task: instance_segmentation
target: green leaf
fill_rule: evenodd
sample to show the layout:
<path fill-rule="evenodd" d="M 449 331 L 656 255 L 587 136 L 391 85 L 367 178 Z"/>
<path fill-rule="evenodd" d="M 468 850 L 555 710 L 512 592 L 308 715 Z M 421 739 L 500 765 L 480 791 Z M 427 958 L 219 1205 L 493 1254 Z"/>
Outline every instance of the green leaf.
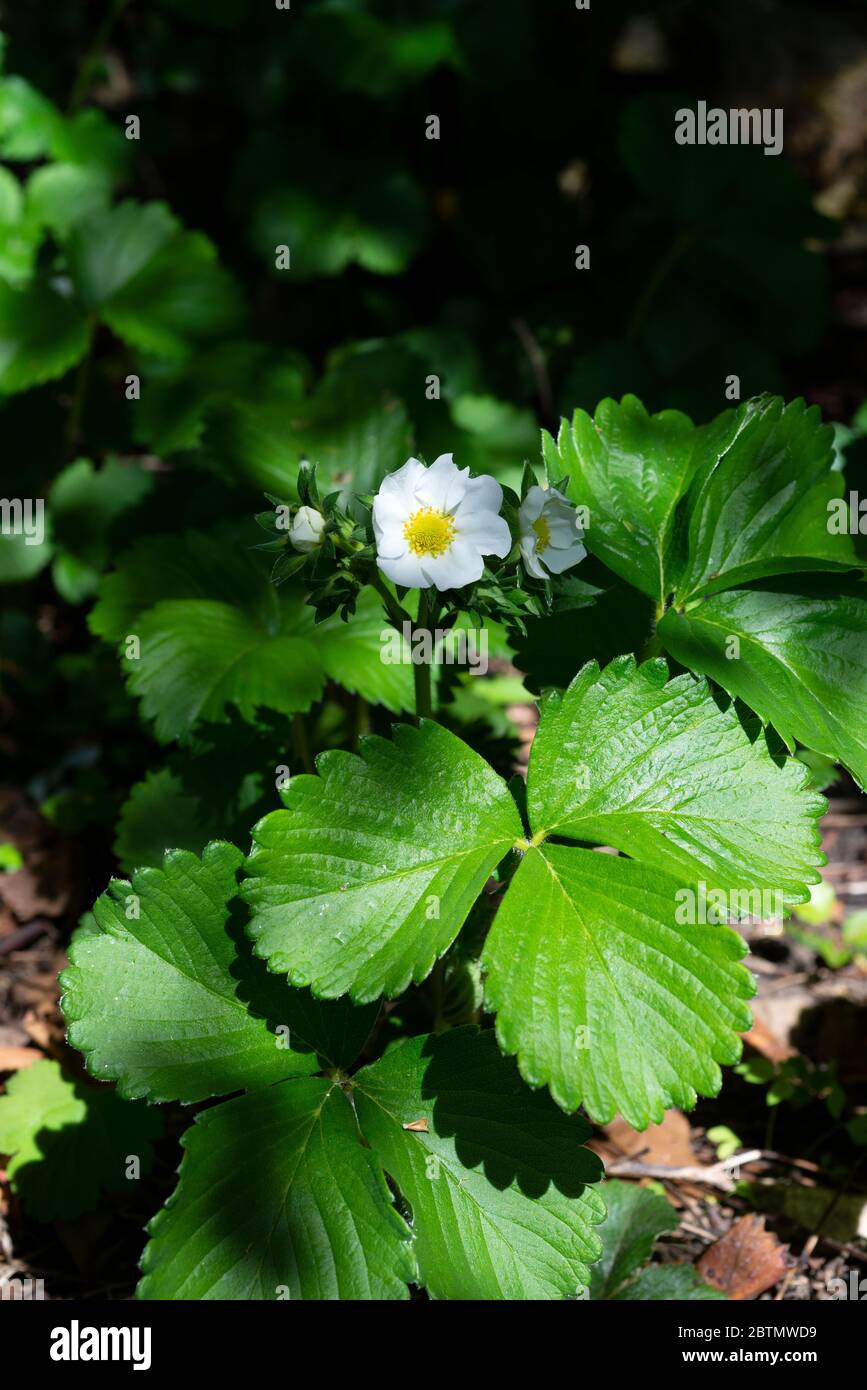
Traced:
<path fill-rule="evenodd" d="M 201 860 L 187 851 L 170 851 L 162 869 L 140 869 L 129 882 L 114 879 L 92 909 L 99 933 L 76 934 L 70 952 L 70 966 L 61 974 L 62 1002 L 72 1044 L 85 1054 L 89 1071 L 100 1078 L 117 1080 L 122 1097 L 193 1101 L 318 1070 L 319 1064 L 310 1046 L 294 1051 L 293 996 L 243 951 L 243 935 L 229 908 L 237 893 L 236 872 L 244 857 L 232 845 L 216 842 L 207 847 Z"/>
<path fill-rule="evenodd" d="M 862 787 L 867 787 L 867 590 L 862 583 L 815 578 L 809 581 L 786 580 L 766 581 L 760 586 L 713 595 L 684 613 L 672 607 L 657 628 L 661 639 L 670 653 L 686 666 L 709 675 L 732 694 L 744 700 L 763 720 L 771 722 L 792 750 L 796 741 L 843 764 Z"/>
<path fill-rule="evenodd" d="M 43 514 L 43 537 L 37 544 L 38 524 L 35 512 L 30 515 L 31 532 L 29 536 L 22 532 L 0 532 L 0 584 L 15 584 L 28 582 L 41 572 L 50 561 L 53 551 L 50 529 L 50 512 L 47 508 Z"/>
<path fill-rule="evenodd" d="M 695 594 L 708 593 L 759 578 L 796 571 L 850 569 L 858 564 L 850 536 L 830 532 L 828 503 L 844 494 L 842 475 L 833 471 L 833 428 L 822 424 L 818 407 L 807 408 L 801 399 L 784 406 L 780 397 L 760 397 L 722 415 L 703 434 L 702 458 L 684 507 L 689 554 L 677 582 L 679 607 Z"/>
<path fill-rule="evenodd" d="M 76 228 L 67 246 L 70 273 L 82 302 L 90 309 L 101 308 L 130 283 L 178 234 L 181 225 L 165 204 L 155 202 L 142 205 L 129 200 L 116 207 L 97 213 Z"/>
<path fill-rule="evenodd" d="M 77 303 L 63 295 L 46 283 L 34 283 L 24 289 L 15 289 L 0 281 L 0 392 L 13 394 L 62 376 L 85 354 L 88 341 L 88 326 L 86 317 Z"/>
<path fill-rule="evenodd" d="M 64 1075 L 56 1062 L 42 1059 L 29 1068 L 18 1071 L 8 1079 L 6 1095 L 0 1098 L 0 1151 L 12 1157 L 7 1169 L 12 1189 L 19 1194 L 28 1212 L 39 1221 L 72 1220 L 97 1206 L 102 1191 L 118 1191 L 124 1188 L 129 1157 L 135 1155 L 140 1161 L 140 1174 L 147 1175 L 153 1163 L 152 1142 L 162 1133 L 161 1115 L 145 1106 L 124 1104 L 112 1088 L 93 1088 Z"/>
<path fill-rule="evenodd" d="M 82 219 L 107 209 L 111 194 L 111 180 L 101 169 L 73 164 L 57 163 L 37 168 L 30 176 L 27 183 L 27 205 L 29 213 L 39 227 L 47 227 L 62 238 L 67 236 L 74 225 Z"/>
<path fill-rule="evenodd" d="M 120 642 L 133 631 L 136 618 L 163 600 L 204 599 L 242 606 L 253 623 L 266 623 L 274 610 L 274 591 L 268 581 L 266 569 L 240 543 L 236 532 L 217 529 L 209 533 L 187 532 L 182 535 L 150 536 L 135 543 L 121 558 L 117 569 L 102 581 L 98 601 L 89 619 L 90 630 L 107 641 Z"/>
<path fill-rule="evenodd" d="M 16 76 L 4 76 L 0 81 L 0 157 L 8 160 L 29 162 L 51 153 L 59 134 L 63 119 L 53 104 L 23 78 Z"/>
<path fill-rule="evenodd" d="M 121 810 L 114 845 L 114 852 L 123 867 L 130 870 L 134 867 L 161 867 L 166 849 L 184 849 L 199 854 L 215 832 L 199 799 L 186 793 L 183 782 L 167 768 L 148 771 L 144 780 L 133 787 Z"/>
<path fill-rule="evenodd" d="M 243 327 L 243 302 L 239 291 L 231 277 L 218 263 L 216 248 L 201 234 L 189 232 L 178 236 L 103 305 L 102 318 L 120 338 L 142 351 L 167 358 L 186 360 L 196 349 L 194 345 L 206 339 L 236 333 Z"/>
<path fill-rule="evenodd" d="M 611 1180 L 605 1183 L 604 1192 L 607 1215 L 598 1232 L 602 1243 L 602 1256 L 591 1272 L 589 1288 L 591 1299 L 596 1300 L 612 1298 L 626 1281 L 649 1260 L 658 1237 L 677 1228 L 678 1218 L 673 1206 L 665 1197 L 631 1183 Z"/>
<path fill-rule="evenodd" d="M 577 504 L 588 506 L 591 512 L 585 534 L 586 547 L 624 580 L 659 602 L 671 588 L 668 569 L 676 507 L 690 480 L 696 431 L 688 417 L 675 410 L 650 416 L 636 396 L 626 395 L 619 404 L 609 398 L 600 403 L 593 418 L 581 409 L 575 412 L 571 425 L 564 419 L 556 442 L 543 432 L 543 450 L 550 475 L 570 474 L 569 496 Z"/>
<path fill-rule="evenodd" d="M 461 393 L 450 402 L 450 412 L 453 423 L 464 435 L 456 449 L 462 467 L 469 467 L 475 472 L 490 472 L 506 485 L 520 490 L 523 459 L 536 457 L 538 449 L 538 428 L 532 411 L 519 408 L 492 395 Z"/>
<path fill-rule="evenodd" d="M 320 466 L 320 481 L 324 492 L 339 491 L 345 499 L 375 491 L 384 474 L 398 470 L 411 454 L 413 437 L 407 410 L 394 391 L 380 386 L 374 389 L 352 362 L 329 371 L 306 398 L 289 398 L 282 388 L 273 398 L 259 402 L 232 401 L 217 406 L 207 419 L 204 443 L 228 478 L 243 478 L 264 491 L 294 498 L 299 462 L 306 457 Z"/>
<path fill-rule="evenodd" d="M 186 734 L 201 720 L 226 721 L 228 705 L 236 707 L 246 719 L 253 720 L 259 707 L 286 714 L 308 709 L 318 699 L 329 676 L 374 703 L 385 703 L 397 711 L 412 704 L 412 666 L 383 664 L 381 633 L 390 629 L 372 590 L 361 595 L 356 615 L 347 622 L 335 616 L 318 625 L 301 591 L 287 584 L 275 590 L 261 556 L 239 549 L 236 534 L 191 535 L 147 539 L 132 548 L 117 571 L 102 583 L 99 601 L 90 618 L 91 631 L 116 642 L 134 634 L 140 638 L 140 655 L 124 657 L 129 689 L 142 700 L 143 714 L 154 721 L 157 737 L 166 742 Z"/>
<path fill-rule="evenodd" d="M 705 879 L 726 895 L 726 917 L 763 907 L 762 889 L 773 894 L 774 910 L 804 898 L 822 860 L 815 822 L 825 801 L 803 788 L 805 773 L 801 764 L 777 766 L 761 739 L 751 742 L 732 708 L 720 708 L 703 683 L 688 675 L 666 683 L 665 663 L 620 658 L 601 673 L 591 662 L 562 697 L 547 700 L 531 754 L 527 800 L 532 838 L 498 912 L 482 953 L 487 1007 L 497 1013 L 497 1034 L 504 1051 L 517 1054 L 522 1074 L 533 1087 L 548 1083 L 555 1099 L 568 1110 L 583 1102 L 593 1118 L 606 1123 L 618 1109 L 637 1129 L 661 1118 L 667 1105 L 693 1106 L 697 1093 L 715 1094 L 721 1081 L 718 1063 L 736 1062 L 741 1047 L 735 1034 L 749 1026 L 750 976 L 737 962 L 747 948 L 729 928 L 710 924 L 698 905 Z M 542 841 L 552 834 L 619 849 L 631 859 Z"/>
<path fill-rule="evenodd" d="M 254 914 L 249 928 L 259 954 L 271 968 L 328 999 L 349 992 L 356 1001 L 399 995 L 411 982 L 423 979 L 454 939 L 488 877 L 521 833 L 520 820 L 507 786 L 477 754 L 440 726 L 427 722 L 419 730 L 399 725 L 392 743 L 377 737 L 363 740 L 361 756 L 328 751 L 318 758 L 319 777 L 296 776 L 284 794 L 285 809 L 272 813 L 256 826 L 244 892 Z"/>
<path fill-rule="evenodd" d="M 0 165 L 0 277 L 14 285 L 26 283 L 31 277 L 42 234 L 39 226 L 33 217 L 25 208 L 23 188 L 13 173 Z"/>
<path fill-rule="evenodd" d="M 192 359 L 179 361 L 148 357 L 140 364 L 141 374 L 148 381 L 147 389 L 138 403 L 132 425 L 135 442 L 149 445 L 155 454 L 162 456 L 199 447 L 202 440 L 206 411 L 217 403 L 244 401 L 251 408 L 260 400 L 270 400 L 279 391 L 286 401 L 302 394 L 302 370 L 295 355 L 287 352 L 274 352 L 273 345 L 241 339 L 201 346 Z"/>
<path fill-rule="evenodd" d="M 139 204 L 129 201 L 76 222 L 67 246 L 71 278 L 83 303 L 121 337 L 139 349 L 168 357 L 185 357 L 196 340 L 238 329 L 242 305 L 230 277 L 219 267 L 213 245 L 200 234 L 182 232 L 175 216 L 161 203 Z"/>
<path fill-rule="evenodd" d="M 703 1283 L 694 1267 L 688 1264 L 650 1265 L 611 1297 L 616 1301 L 727 1301 L 724 1293 Z"/>
<path fill-rule="evenodd" d="M 664 661 L 636 665 L 634 658 L 622 656 L 600 672 L 594 662 L 585 666 L 562 698 L 553 696 L 546 701 L 531 752 L 528 779 L 528 808 L 533 831 L 611 846 L 691 882 L 708 876 L 716 888 L 775 889 L 787 904 L 806 900 L 805 884 L 819 881 L 818 866 L 824 862 L 814 819 L 826 808 L 823 797 L 804 791 L 807 778 L 802 764 L 790 761 L 778 768 L 761 736 L 751 740 L 732 705 L 722 710 L 704 682 L 686 674 L 670 681 Z"/>
<path fill-rule="evenodd" d="M 557 1299 L 573 1295 L 588 1282 L 590 1263 L 598 1257 L 599 1243 L 593 1228 L 604 1216 L 604 1205 L 593 1185 L 601 1174 L 601 1163 L 582 1145 L 591 1133 L 583 1118 L 563 1115 L 543 1093 L 532 1093 L 523 1085 L 513 1063 L 499 1054 L 493 1034 L 465 1027 L 437 1037 L 407 1039 L 354 1078 L 355 1105 L 365 1137 L 411 1207 L 420 1281 L 434 1299 L 512 1300 Z"/>
<path fill-rule="evenodd" d="M 308 1078 L 269 1087 L 200 1113 L 183 1140 L 185 1154 L 175 1195 L 151 1223 L 138 1296 L 144 1299 L 218 1299 L 399 1300 L 408 1298 L 406 1284 L 416 1276 L 410 1231 L 396 1211 L 374 1155 L 362 1145 L 352 1108 L 340 1086 L 330 1079 Z"/>
<path fill-rule="evenodd" d="M 275 247 L 288 246 L 291 257 L 291 270 L 274 270 L 303 281 L 317 276 L 335 276 L 354 263 L 378 275 L 395 275 L 404 270 L 425 239 L 427 212 L 418 185 L 406 172 L 367 158 L 363 172 L 353 160 L 347 161 L 333 148 L 328 151 L 328 172 L 320 161 L 318 171 L 313 164 L 316 153 L 308 144 L 305 161 L 310 175 L 308 186 L 302 186 L 296 174 L 291 185 L 267 189 L 254 211 L 251 223 L 251 241 L 273 270 L 275 263 Z"/>
<path fill-rule="evenodd" d="M 569 591 L 561 590 L 557 595 L 552 611 L 541 616 L 525 618 L 526 633 L 510 632 L 515 649 L 514 661 L 519 670 L 526 672 L 528 688 L 540 693 L 552 687 L 566 688 L 587 660 L 596 660 L 601 667 L 625 652 L 641 653 L 653 633 L 654 607 L 649 598 L 610 574 L 605 578 L 590 570 L 585 559 L 579 568 L 582 576 L 593 574 L 592 583 L 583 579 L 569 579 Z"/>
<path fill-rule="evenodd" d="M 141 699 L 142 716 L 153 720 L 156 737 L 166 743 L 186 734 L 199 720 L 225 721 L 228 704 L 234 705 L 245 719 L 252 721 L 262 706 L 286 714 L 309 709 L 321 692 L 324 674 L 320 665 L 310 663 L 310 646 L 294 634 L 295 613 L 284 603 L 278 611 L 276 598 L 273 625 L 251 630 L 249 619 L 241 608 L 206 600 L 163 601 L 137 619 L 137 633 L 141 642 L 141 655 L 124 659 L 131 692 Z"/>
<path fill-rule="evenodd" d="M 483 952 L 487 1009 L 497 1012 L 497 1035 L 504 1052 L 517 1054 L 522 1075 L 531 1086 L 548 1084 L 556 1102 L 569 1111 L 583 1104 L 595 1121 L 608 1123 L 617 1111 L 636 1129 L 661 1120 L 667 1107 L 692 1108 L 698 1094 L 715 1095 L 722 1082 L 718 1063 L 733 1064 L 740 1056 L 738 1033 L 750 1027 L 751 1015 L 744 1001 L 755 992 L 751 976 L 737 961 L 747 952 L 742 940 L 726 927 L 700 925 L 683 928 L 676 923 L 675 910 L 683 880 L 627 859 L 554 845 L 528 850 L 498 912 Z"/>
<path fill-rule="evenodd" d="M 129 465 L 110 457 L 98 470 L 88 459 L 78 459 L 66 467 L 57 477 L 52 486 L 49 502 L 55 546 L 80 563 L 92 577 L 84 595 L 88 596 L 95 589 L 100 570 L 108 564 L 111 552 L 111 531 L 116 520 L 143 500 L 153 488 L 153 475 L 134 465 Z"/>

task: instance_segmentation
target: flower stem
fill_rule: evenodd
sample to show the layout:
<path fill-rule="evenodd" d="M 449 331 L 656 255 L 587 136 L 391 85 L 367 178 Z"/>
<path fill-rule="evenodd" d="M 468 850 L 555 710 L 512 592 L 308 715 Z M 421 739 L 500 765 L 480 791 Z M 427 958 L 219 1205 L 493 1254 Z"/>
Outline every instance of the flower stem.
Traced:
<path fill-rule="evenodd" d="M 664 654 L 664 649 L 657 631 L 657 625 L 665 613 L 665 602 L 663 600 L 656 603 L 653 626 L 653 630 L 638 658 L 640 663 Z"/>
<path fill-rule="evenodd" d="M 380 576 L 378 569 L 374 568 L 366 580 L 380 595 L 388 617 L 392 624 L 399 630 L 404 622 L 411 622 L 409 615 L 400 605 L 390 592 Z"/>
<path fill-rule="evenodd" d="M 413 664 L 416 717 L 420 721 L 424 718 L 433 719 L 431 680 L 432 663 L 420 662 Z M 418 620 L 416 626 L 417 631 L 431 630 L 435 619 L 435 604 L 432 610 L 426 590 L 420 590 Z M 431 636 L 431 647 L 433 641 Z"/>

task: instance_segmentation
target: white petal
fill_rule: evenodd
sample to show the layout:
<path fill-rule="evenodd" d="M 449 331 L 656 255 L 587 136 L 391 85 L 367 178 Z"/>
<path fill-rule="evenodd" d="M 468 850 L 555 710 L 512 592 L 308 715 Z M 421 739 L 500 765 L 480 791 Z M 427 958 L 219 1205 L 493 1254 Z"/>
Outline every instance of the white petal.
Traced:
<path fill-rule="evenodd" d="M 478 580 L 483 573 L 484 565 L 482 558 L 477 549 L 469 543 L 458 539 L 452 545 L 441 557 L 423 557 L 421 563 L 424 574 L 440 590 L 463 587 Z"/>
<path fill-rule="evenodd" d="M 556 488 L 549 488 L 543 492 L 549 505 L 561 504 L 571 509 L 571 504 L 566 496 Z"/>
<path fill-rule="evenodd" d="M 390 494 L 403 493 L 411 493 L 420 480 L 424 477 L 427 471 L 424 466 L 419 460 L 412 457 L 399 469 L 392 473 L 385 476 L 380 486 L 380 493 Z"/>
<path fill-rule="evenodd" d="M 460 470 L 454 464 L 451 455 L 442 455 L 426 470 L 424 478 L 416 486 L 416 494 L 424 504 L 442 511 L 451 512 L 456 508 L 463 498 L 469 473 L 468 469 Z"/>
<path fill-rule="evenodd" d="M 547 578 L 547 574 L 536 555 L 534 539 L 526 538 L 521 542 L 521 553 L 524 565 L 528 573 L 534 577 L 543 580 Z"/>
<path fill-rule="evenodd" d="M 567 517 L 563 517 L 555 513 L 545 513 L 544 518 L 547 523 L 549 532 L 549 544 L 561 547 L 567 547 L 575 541 L 580 539 L 580 531 L 576 529 L 574 511 Z"/>
<path fill-rule="evenodd" d="M 463 508 L 459 508 L 455 516 L 455 522 L 460 540 L 468 542 L 483 555 L 492 554 L 500 558 L 507 556 L 512 547 L 512 538 L 508 524 L 504 518 L 490 511 L 471 513 L 465 513 Z"/>
<path fill-rule="evenodd" d="M 430 586 L 431 581 L 422 571 L 420 558 L 407 551 L 404 555 L 391 558 L 379 555 L 377 559 L 377 565 L 392 582 L 406 588 L 426 588 Z"/>
<path fill-rule="evenodd" d="M 380 493 L 374 499 L 372 511 L 374 526 L 403 525 L 416 508 L 417 504 L 413 493 L 400 492 Z"/>
<path fill-rule="evenodd" d="M 416 494 L 416 485 L 425 475 L 427 471 L 418 459 L 411 458 L 400 469 L 384 478 L 377 494 L 374 499 L 372 513 L 375 531 L 378 526 L 386 528 L 390 524 L 402 526 L 418 505 Z"/>
<path fill-rule="evenodd" d="M 546 493 L 539 485 L 534 485 L 529 490 L 519 509 L 519 517 L 523 529 L 531 530 L 533 522 L 542 514 Z"/>
<path fill-rule="evenodd" d="M 579 563 L 586 555 L 586 548 L 579 541 L 566 548 L 557 548 L 550 546 L 544 551 L 544 562 L 551 573 L 559 574 Z"/>
<path fill-rule="evenodd" d="M 389 528 L 382 535 L 377 537 L 377 542 L 376 546 L 377 556 L 385 559 L 396 560 L 401 558 L 408 552 L 409 548 L 407 541 L 401 531 Z"/>
<path fill-rule="evenodd" d="M 501 509 L 503 498 L 502 488 L 495 478 L 488 475 L 483 475 L 475 478 L 468 479 L 463 500 L 460 508 L 464 510 L 470 508 L 477 511 L 489 511 L 497 513 Z"/>

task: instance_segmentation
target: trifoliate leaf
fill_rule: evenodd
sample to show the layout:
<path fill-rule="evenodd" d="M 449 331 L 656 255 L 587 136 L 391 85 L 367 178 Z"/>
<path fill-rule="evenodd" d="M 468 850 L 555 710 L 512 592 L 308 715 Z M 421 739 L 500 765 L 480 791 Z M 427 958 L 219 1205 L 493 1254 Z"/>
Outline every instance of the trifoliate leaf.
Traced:
<path fill-rule="evenodd" d="M 532 1086 L 546 1084 L 566 1110 L 583 1103 L 595 1120 L 608 1121 L 618 1109 L 635 1128 L 660 1119 L 667 1105 L 693 1106 L 697 1093 L 715 1094 L 720 1085 L 719 1063 L 732 1063 L 740 1053 L 736 1033 L 749 1026 L 750 976 L 737 962 L 747 949 L 737 936 L 699 905 L 708 884 L 724 895 L 723 920 L 804 899 L 822 861 L 815 824 L 825 801 L 805 789 L 801 764 L 777 766 L 762 739 L 751 742 L 732 709 L 720 708 L 703 683 L 687 675 L 667 683 L 664 663 L 620 658 L 600 674 L 591 662 L 562 697 L 546 702 L 531 756 L 527 801 L 532 839 L 498 912 L 483 951 L 487 1006 L 497 1013 L 497 1033 L 504 1051 L 517 1054 L 522 1073 Z M 544 842 L 552 835 L 618 848 L 632 859 Z"/>
<path fill-rule="evenodd" d="M 765 576 L 808 570 L 852 569 L 857 563 L 850 536 L 830 531 L 828 502 L 843 496 L 844 484 L 840 474 L 833 472 L 833 429 L 822 423 L 818 406 L 807 409 L 801 399 L 784 406 L 780 397 L 760 397 L 724 414 L 701 434 L 700 462 L 685 504 L 687 555 L 682 572 L 677 578 L 678 606 L 696 594 L 713 592 Z"/>
<path fill-rule="evenodd" d="M 659 635 L 669 652 L 685 665 L 710 676 L 731 693 L 745 701 L 763 719 L 771 722 L 792 750 L 796 741 L 843 764 L 862 787 L 867 786 L 867 589 L 863 584 L 814 577 L 810 581 L 772 580 L 753 587 L 716 594 L 683 613 L 672 607 L 659 625 Z"/>
<path fill-rule="evenodd" d="M 506 784 L 466 744 L 437 725 L 426 722 L 420 730 L 399 726 L 391 743 L 377 737 L 364 740 L 360 756 L 328 751 L 318 759 L 319 777 L 296 776 L 283 794 L 285 808 L 266 817 L 256 828 L 244 892 L 254 912 L 250 927 L 258 955 L 297 985 L 310 985 L 316 995 L 329 998 L 349 992 L 358 1001 L 400 994 L 412 980 L 421 981 L 454 939 L 487 879 L 521 833 L 520 819 Z"/>
<path fill-rule="evenodd" d="M 823 797 L 805 792 L 806 773 L 798 761 L 776 766 L 762 737 L 751 740 L 732 706 L 722 709 L 704 682 L 687 674 L 670 681 L 664 661 L 636 665 L 634 658 L 622 656 L 600 672 L 595 663 L 587 664 L 562 698 L 554 696 L 547 701 L 531 752 L 528 780 L 528 808 L 533 832 L 612 846 L 633 857 L 693 881 L 702 876 L 718 888 L 773 889 L 788 903 L 806 899 L 804 884 L 819 880 L 818 866 L 823 862 L 815 819 L 826 808 Z"/>
<path fill-rule="evenodd" d="M 5 1096 L 0 1097 L 0 1152 L 12 1156 L 7 1171 L 13 1190 L 19 1194 L 28 1212 L 40 1221 L 71 1220 L 96 1206 L 102 1192 L 123 1189 L 131 1157 L 139 1159 L 138 1178 L 152 1168 L 152 1142 L 162 1133 L 161 1115 L 147 1106 L 124 1104 L 112 1088 L 88 1086 L 64 1074 L 55 1061 L 41 1060 L 9 1077 Z"/>
<path fill-rule="evenodd" d="M 397 1212 L 375 1157 L 362 1143 L 353 1109 L 340 1087 L 333 1079 L 307 1078 L 271 1086 L 203 1112 L 183 1139 L 185 1154 L 175 1195 L 150 1224 L 138 1294 L 143 1299 L 213 1299 L 400 1300 L 408 1298 L 407 1283 L 416 1278 L 411 1232 Z"/>
<path fill-rule="evenodd" d="M 522 1075 L 531 1086 L 548 1084 L 557 1103 L 569 1111 L 583 1104 L 593 1119 L 606 1124 L 618 1111 L 636 1129 L 661 1120 L 667 1107 L 692 1108 L 698 1094 L 716 1094 L 722 1081 L 718 1063 L 733 1064 L 740 1056 L 738 1033 L 750 1027 L 751 1015 L 744 1001 L 755 992 L 751 976 L 738 962 L 747 949 L 736 933 L 720 925 L 678 925 L 675 915 L 682 880 L 625 858 L 548 844 L 527 851 L 493 923 L 483 954 L 486 1006 L 497 1013 L 497 1035 L 504 1052 L 517 1054 Z"/>
<path fill-rule="evenodd" d="M 15 289 L 0 281 L 0 392 L 9 394 L 22 391 L 64 375 L 84 355 L 88 340 L 87 318 L 80 305 L 45 283 L 35 282 L 26 288 Z"/>
<path fill-rule="evenodd" d="M 244 857 L 233 846 L 215 841 L 200 858 L 186 851 L 169 852 L 161 869 L 140 869 L 129 882 L 114 880 L 92 909 L 100 934 L 75 935 L 70 952 L 70 965 L 61 977 L 62 1003 L 71 1042 L 83 1052 L 92 1075 L 118 1081 L 120 1094 L 128 1098 L 192 1101 L 319 1070 L 316 1054 L 293 1027 L 293 994 L 251 959 L 230 904 L 237 892 L 236 872 Z"/>
<path fill-rule="evenodd" d="M 602 1173 L 598 1158 L 582 1146 L 590 1131 L 582 1118 L 562 1115 L 545 1094 L 526 1089 L 513 1063 L 500 1055 L 493 1035 L 465 1027 L 437 1037 L 407 1039 L 354 1078 L 355 1105 L 365 1137 L 411 1207 L 420 1281 L 434 1299 L 549 1300 L 575 1295 L 589 1281 L 589 1266 L 599 1255 L 599 1242 L 593 1227 L 604 1217 L 604 1205 L 593 1185 Z"/>
<path fill-rule="evenodd" d="M 660 601 L 671 589 L 668 573 L 676 507 L 691 477 L 696 430 L 687 416 L 673 410 L 650 416 L 636 396 L 625 396 L 620 404 L 607 398 L 599 405 L 594 418 L 579 409 L 570 423 L 563 420 L 557 441 L 543 433 L 543 450 L 550 474 L 570 476 L 569 496 L 575 503 L 590 508 L 585 540 L 588 549 L 630 584 Z"/>

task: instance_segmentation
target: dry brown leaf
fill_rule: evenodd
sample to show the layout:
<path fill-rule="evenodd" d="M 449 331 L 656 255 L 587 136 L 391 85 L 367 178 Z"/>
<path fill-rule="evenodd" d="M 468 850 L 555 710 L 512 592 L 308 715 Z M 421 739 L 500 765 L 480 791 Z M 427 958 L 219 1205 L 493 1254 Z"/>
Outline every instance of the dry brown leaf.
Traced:
<path fill-rule="evenodd" d="M 765 1058 L 777 1064 L 781 1063 L 797 1055 L 797 1050 L 786 1040 L 780 1038 L 771 1028 L 758 1010 L 755 1010 L 753 1026 L 743 1035 L 745 1043 L 750 1046 Z"/>
<path fill-rule="evenodd" d="M 32 863 L 12 872 L 3 874 L 0 883 L 0 897 L 21 923 L 27 923 L 37 917 L 55 918 L 62 915 L 68 906 L 70 897 L 71 871 L 65 857 L 57 854 L 51 857 L 39 853 L 33 856 Z"/>
<path fill-rule="evenodd" d="M 697 1162 L 691 1143 L 691 1128 L 686 1116 L 673 1108 L 667 1112 L 662 1123 L 648 1126 L 644 1132 L 635 1131 L 619 1116 L 612 1122 L 604 1127 L 607 1138 L 626 1156 L 641 1155 L 642 1161 L 652 1164 L 661 1164 L 673 1167 L 692 1166 Z"/>
<path fill-rule="evenodd" d="M 738 1219 L 723 1237 L 702 1254 L 696 1265 L 697 1272 L 705 1283 L 722 1292 L 732 1301 L 742 1301 L 756 1298 L 777 1283 L 786 1273 L 788 1248 L 777 1240 L 776 1236 L 765 1229 L 764 1216 L 749 1214 Z"/>
<path fill-rule="evenodd" d="M 35 1048 L 16 1046 L 0 1046 L 0 1072 L 11 1072 L 31 1066 L 41 1057 L 41 1053 Z"/>

